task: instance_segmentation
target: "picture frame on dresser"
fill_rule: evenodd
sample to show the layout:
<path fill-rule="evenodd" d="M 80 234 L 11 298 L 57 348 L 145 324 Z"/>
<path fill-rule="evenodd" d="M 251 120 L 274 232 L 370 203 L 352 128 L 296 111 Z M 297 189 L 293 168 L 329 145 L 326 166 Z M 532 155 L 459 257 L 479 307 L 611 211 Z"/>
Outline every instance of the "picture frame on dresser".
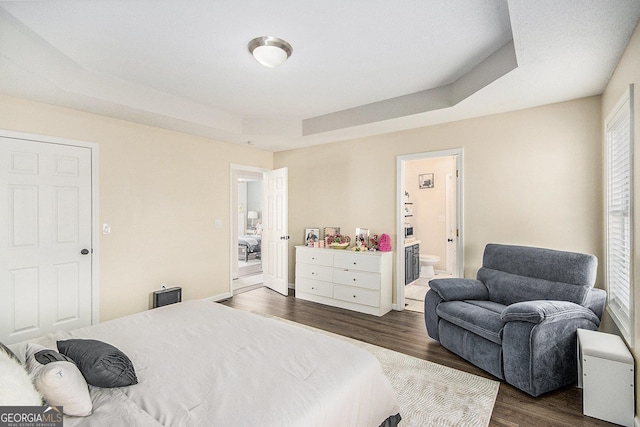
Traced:
<path fill-rule="evenodd" d="M 340 227 L 324 227 L 324 236 L 322 237 L 332 236 L 336 236 L 334 235 L 340 234 Z"/>
<path fill-rule="evenodd" d="M 369 229 L 365 228 L 356 228 L 355 231 L 355 239 L 356 246 L 361 247 L 365 247 L 365 249 L 368 245 L 369 239 Z"/>
<path fill-rule="evenodd" d="M 304 236 L 305 234 L 304 244 L 307 245 L 310 243 L 313 243 L 318 241 L 320 233 L 320 229 L 318 228 L 307 228 L 306 227 Z"/>

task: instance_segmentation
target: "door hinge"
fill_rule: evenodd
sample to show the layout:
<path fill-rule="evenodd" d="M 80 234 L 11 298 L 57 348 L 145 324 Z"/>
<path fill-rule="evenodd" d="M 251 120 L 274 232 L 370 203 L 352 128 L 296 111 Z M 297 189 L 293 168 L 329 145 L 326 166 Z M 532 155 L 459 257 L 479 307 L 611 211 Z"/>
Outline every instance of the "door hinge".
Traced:
<path fill-rule="evenodd" d="M 459 170 L 456 170 L 456 178 L 460 177 L 459 176 Z"/>
<path fill-rule="evenodd" d="M 456 237 L 459 237 L 459 231 L 460 230 L 456 229 Z"/>

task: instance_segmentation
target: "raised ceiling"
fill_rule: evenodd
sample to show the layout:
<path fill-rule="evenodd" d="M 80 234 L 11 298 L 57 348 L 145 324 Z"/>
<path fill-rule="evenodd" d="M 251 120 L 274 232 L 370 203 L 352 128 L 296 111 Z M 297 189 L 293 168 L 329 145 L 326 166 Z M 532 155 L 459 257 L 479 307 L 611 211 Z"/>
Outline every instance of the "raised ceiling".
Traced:
<path fill-rule="evenodd" d="M 0 2 L 0 93 L 236 143 L 252 143 L 255 147 L 276 151 L 394 131 L 601 94 L 640 17 L 640 0 L 561 0 L 366 0 L 283 1 L 229 0 L 48 0 Z M 284 65 L 272 69 L 261 66 L 248 53 L 247 42 L 265 34 L 283 38 L 293 46 L 293 54 Z"/>

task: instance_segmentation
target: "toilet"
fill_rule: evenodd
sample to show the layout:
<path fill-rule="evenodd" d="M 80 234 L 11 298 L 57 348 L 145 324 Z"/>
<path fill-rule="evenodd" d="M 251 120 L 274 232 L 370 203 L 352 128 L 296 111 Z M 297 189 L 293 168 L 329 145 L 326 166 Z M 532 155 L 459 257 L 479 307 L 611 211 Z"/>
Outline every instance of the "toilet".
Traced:
<path fill-rule="evenodd" d="M 421 268 L 420 273 L 420 277 L 430 279 L 434 277 L 435 275 L 434 269 L 434 265 L 440 261 L 440 257 L 435 255 L 423 254 L 421 253 L 419 256 Z"/>

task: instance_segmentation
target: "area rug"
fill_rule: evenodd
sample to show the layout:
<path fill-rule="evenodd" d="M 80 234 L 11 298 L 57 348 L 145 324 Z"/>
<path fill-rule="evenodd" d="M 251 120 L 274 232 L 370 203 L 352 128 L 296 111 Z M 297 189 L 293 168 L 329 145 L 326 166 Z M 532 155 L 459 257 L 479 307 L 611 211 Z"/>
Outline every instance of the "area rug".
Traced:
<path fill-rule="evenodd" d="M 372 353 L 378 358 L 385 373 L 397 394 L 402 418 L 401 427 L 435 426 L 442 427 L 485 427 L 489 425 L 499 386 L 499 382 L 491 380 L 370 344 L 276 317 L 272 318 L 290 323 L 347 341 Z"/>

